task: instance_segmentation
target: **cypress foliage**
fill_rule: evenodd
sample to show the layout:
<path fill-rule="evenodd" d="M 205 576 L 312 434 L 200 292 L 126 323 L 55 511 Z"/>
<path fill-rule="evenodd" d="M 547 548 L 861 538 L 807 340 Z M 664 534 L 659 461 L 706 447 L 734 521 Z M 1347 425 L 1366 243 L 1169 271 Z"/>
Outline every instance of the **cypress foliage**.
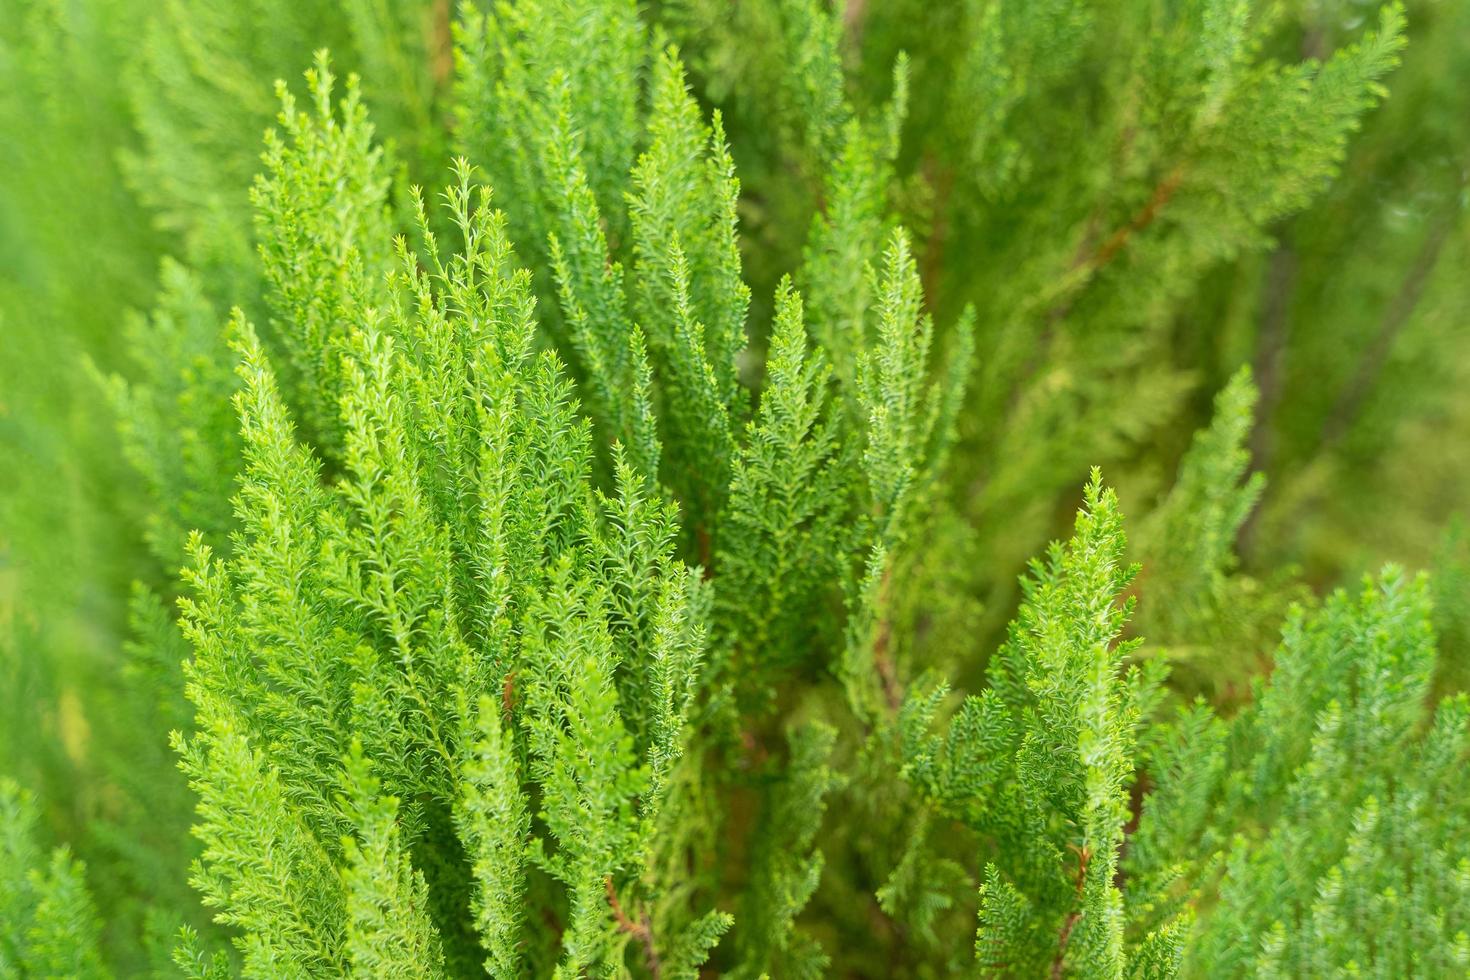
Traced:
<path fill-rule="evenodd" d="M 1470 971 L 1470 809 L 1458 784 L 1470 760 L 1465 537 L 1450 518 L 1467 471 L 1463 276 L 1466 16 L 1457 4 L 1117 3 L 532 0 L 450 3 L 16 3 L 0 30 L 0 123 L 24 140 L 0 148 L 1 439 L 11 459 L 0 499 L 0 865 L 0 977 L 911 977 L 1450 976 Z"/>
<path fill-rule="evenodd" d="M 0 783 L 0 845 L 3 849 L 4 877 L 0 884 L 0 907 L 3 911 L 4 931 L 0 933 L 0 968 L 9 976 L 102 978 L 108 976 L 98 952 L 99 918 L 85 882 L 85 869 L 63 845 L 47 855 L 36 840 L 37 815 L 33 798 L 10 781 Z"/>

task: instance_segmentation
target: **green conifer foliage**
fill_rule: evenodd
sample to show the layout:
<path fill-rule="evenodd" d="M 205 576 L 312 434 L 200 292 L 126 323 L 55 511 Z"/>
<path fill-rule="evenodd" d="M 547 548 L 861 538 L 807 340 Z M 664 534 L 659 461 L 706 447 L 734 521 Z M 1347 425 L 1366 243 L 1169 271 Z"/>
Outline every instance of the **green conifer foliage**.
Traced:
<path fill-rule="evenodd" d="M 0 882 L 0 970 L 5 976 L 59 978 L 103 978 L 110 975 L 99 957 L 100 919 L 85 882 L 85 869 L 63 845 L 47 855 L 37 842 L 37 816 L 33 799 L 11 781 L 0 782 L 0 852 L 4 870 Z"/>
<path fill-rule="evenodd" d="M 170 2 L 10 0 L 0 30 L 0 158 L 0 657 L 0 977 L 936 977 L 1453 976 L 1470 972 L 1467 609 L 1463 500 L 1466 385 L 1465 4 L 1227 0 L 844 0 Z"/>
<path fill-rule="evenodd" d="M 1355 969 L 1377 975 L 1452 975 L 1465 969 L 1465 863 L 1450 841 L 1460 833 L 1463 809 L 1450 801 L 1467 756 L 1464 696 L 1449 696 L 1435 708 L 1427 702 L 1436 658 L 1426 584 L 1390 567 L 1355 594 L 1339 591 L 1314 615 L 1297 608 L 1284 629 L 1275 672 L 1257 687 L 1254 705 L 1224 725 L 1201 706 L 1185 712 L 1158 748 L 1158 787 L 1147 798 L 1128 869 L 1159 890 L 1163 903 L 1177 902 L 1179 887 L 1214 890 L 1219 904 L 1203 922 L 1189 957 L 1194 973 L 1248 976 L 1326 975 Z"/>
<path fill-rule="evenodd" d="M 1095 976 L 1172 976 L 1179 943 L 1177 927 L 1149 934 L 1136 949 L 1125 948 L 1126 904 L 1114 881 L 1128 813 L 1128 794 L 1139 725 L 1162 677 L 1138 666 L 1119 670 L 1133 645 L 1115 643 L 1132 606 L 1117 600 L 1138 569 L 1124 561 L 1125 545 L 1116 500 L 1094 474 L 1073 539 L 1034 564 L 1022 591 L 1026 597 L 1004 647 L 992 659 L 987 692 L 962 702 L 943 739 L 923 732 L 944 694 L 943 688 L 905 710 L 906 774 L 933 805 L 965 823 L 992 846 L 980 890 L 976 957 L 982 970 L 1015 975 L 1061 974 L 1071 961 Z"/>

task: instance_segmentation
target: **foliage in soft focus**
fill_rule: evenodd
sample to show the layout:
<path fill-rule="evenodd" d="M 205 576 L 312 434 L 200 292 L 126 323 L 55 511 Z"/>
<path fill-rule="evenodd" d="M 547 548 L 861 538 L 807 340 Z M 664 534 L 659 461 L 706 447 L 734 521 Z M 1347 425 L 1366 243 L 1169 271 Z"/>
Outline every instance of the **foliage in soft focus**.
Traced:
<path fill-rule="evenodd" d="M 1470 548 L 1460 492 L 1470 477 L 1470 4 L 1460 0 L 844 0 L 350 0 L 4 0 L 0 33 L 0 561 L 0 977 L 817 977 L 1449 976 L 1470 972 L 1470 805 L 1459 785 L 1470 761 Z"/>

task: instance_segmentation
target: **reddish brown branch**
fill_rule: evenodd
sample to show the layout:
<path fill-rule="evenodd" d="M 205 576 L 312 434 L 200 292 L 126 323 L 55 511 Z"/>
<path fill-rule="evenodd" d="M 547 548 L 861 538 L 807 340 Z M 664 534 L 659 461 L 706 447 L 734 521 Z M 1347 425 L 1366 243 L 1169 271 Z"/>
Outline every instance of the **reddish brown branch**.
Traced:
<path fill-rule="evenodd" d="M 656 980 L 661 977 L 661 963 L 655 948 L 650 922 L 646 914 L 641 915 L 637 921 L 631 918 L 624 909 L 616 893 L 611 876 L 607 876 L 604 881 L 608 902 L 619 930 L 631 936 L 641 944 L 644 950 L 646 964 L 651 976 Z"/>
<path fill-rule="evenodd" d="M 846 0 L 843 10 L 843 26 L 848 38 L 849 44 L 855 49 L 859 47 L 867 9 L 867 0 Z"/>
<path fill-rule="evenodd" d="M 1071 932 L 1081 917 L 1081 910 L 1073 910 L 1068 916 L 1058 936 L 1058 950 L 1052 963 L 1050 973 L 1052 980 L 1061 980 L 1064 971 L 1065 955 Z"/>
<path fill-rule="evenodd" d="M 1167 205 L 1181 184 L 1183 176 L 1183 169 L 1176 166 L 1156 187 L 1149 201 L 1124 225 L 1116 230 L 1094 254 L 1091 264 L 1094 272 L 1108 265 L 1126 246 L 1133 237 L 1153 224 L 1161 210 Z"/>
<path fill-rule="evenodd" d="M 1148 202 L 1126 223 L 1118 228 L 1094 251 L 1095 230 L 1099 216 L 1096 211 L 1089 221 L 1089 225 L 1067 270 L 1069 277 L 1085 269 L 1085 273 L 1063 291 L 1062 297 L 1048 310 L 1045 327 L 1037 345 L 1040 350 L 1048 346 L 1054 326 L 1069 314 L 1077 294 L 1081 292 L 1096 273 L 1112 262 L 1135 236 L 1153 224 L 1162 210 L 1172 199 L 1183 180 L 1184 169 L 1182 165 L 1175 167 L 1155 188 Z"/>
<path fill-rule="evenodd" d="M 1068 914 L 1059 933 L 1057 943 L 1058 948 L 1051 965 L 1050 975 L 1053 980 L 1061 980 L 1064 971 L 1065 957 L 1070 937 L 1082 914 L 1081 909 L 1075 909 Z M 1068 846 L 1078 854 L 1078 865 L 1074 881 L 1075 899 L 1080 901 L 1084 889 L 1086 873 L 1092 854 L 1091 849 L 1085 846 L 1079 848 L 1073 845 Z"/>
<path fill-rule="evenodd" d="M 749 768 L 755 768 L 762 765 L 768 760 L 770 755 L 769 751 L 753 732 L 748 729 L 742 729 L 739 734 L 742 748 L 745 754 L 745 765 Z"/>
<path fill-rule="evenodd" d="M 892 627 L 888 608 L 891 589 L 891 566 L 885 568 L 879 588 L 879 618 L 876 626 L 873 647 L 874 664 L 880 679 L 886 704 L 891 712 L 897 713 L 902 705 L 903 696 L 896 674 L 896 670 L 891 653 Z"/>
<path fill-rule="evenodd" d="M 695 534 L 700 563 L 703 569 L 702 577 L 704 581 L 709 581 L 713 576 L 713 548 L 711 534 L 702 522 L 695 527 Z"/>
<path fill-rule="evenodd" d="M 453 69 L 454 47 L 452 33 L 452 13 L 450 0 L 436 0 L 430 12 L 431 27 L 428 33 L 430 64 L 435 88 L 444 89 L 452 78 Z"/>
<path fill-rule="evenodd" d="M 515 704 L 515 682 L 516 672 L 512 670 L 506 674 L 503 682 L 501 696 L 501 705 L 503 715 L 508 722 L 512 717 Z"/>
<path fill-rule="evenodd" d="M 934 218 L 923 253 L 919 261 L 921 282 L 929 310 L 938 310 L 940 288 L 944 269 L 946 249 L 950 231 L 948 202 L 953 193 L 954 175 L 952 170 L 940 164 L 930 156 L 923 159 L 922 168 L 926 178 L 934 193 L 933 210 Z"/>

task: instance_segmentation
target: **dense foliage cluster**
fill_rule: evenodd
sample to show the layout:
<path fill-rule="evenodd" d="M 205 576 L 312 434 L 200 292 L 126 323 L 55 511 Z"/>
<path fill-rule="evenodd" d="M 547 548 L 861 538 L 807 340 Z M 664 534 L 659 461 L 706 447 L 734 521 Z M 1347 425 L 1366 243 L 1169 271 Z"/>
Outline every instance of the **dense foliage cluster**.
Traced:
<path fill-rule="evenodd" d="M 0 441 L 8 463 L 0 487 L 0 977 L 901 977 L 1452 976 L 1470 973 L 1470 695 L 1470 538 L 1457 522 L 1470 451 L 1470 5 L 1460 0 L 845 0 L 346 0 L 6 0 L 0 23 Z"/>

